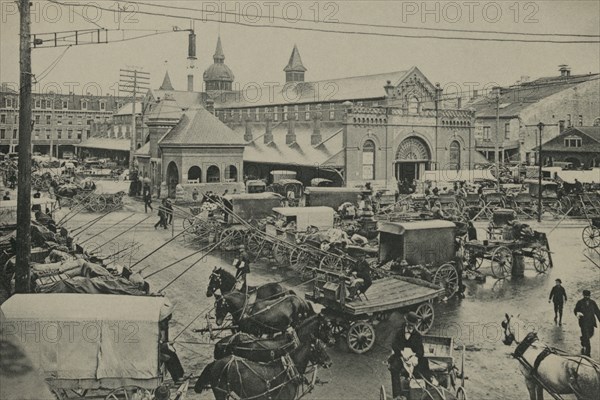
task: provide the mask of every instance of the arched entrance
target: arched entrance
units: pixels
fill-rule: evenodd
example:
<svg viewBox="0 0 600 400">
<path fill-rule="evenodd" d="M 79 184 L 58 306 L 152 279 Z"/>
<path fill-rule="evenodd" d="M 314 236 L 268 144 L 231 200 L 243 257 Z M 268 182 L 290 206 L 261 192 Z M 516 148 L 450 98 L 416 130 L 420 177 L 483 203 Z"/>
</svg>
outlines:
<svg viewBox="0 0 600 400">
<path fill-rule="evenodd" d="M 402 141 L 398 147 L 394 163 L 395 165 L 395 176 L 397 180 L 402 181 L 406 180 L 410 182 L 414 179 L 419 180 L 425 170 L 429 169 L 431 158 L 429 149 L 427 145 L 422 139 L 415 137 L 409 137 Z"/>
<path fill-rule="evenodd" d="M 448 169 L 453 170 L 458 170 L 460 169 L 461 159 L 461 153 L 460 144 L 459 142 L 455 140 L 456 141 L 452 141 L 449 147 L 449 162 Z"/>
<path fill-rule="evenodd" d="M 179 182 L 179 177 L 178 168 L 175 162 L 171 161 L 168 165 L 167 170 L 167 181 L 168 193 L 168 197 L 175 198 L 176 194 L 176 187 Z"/>
</svg>

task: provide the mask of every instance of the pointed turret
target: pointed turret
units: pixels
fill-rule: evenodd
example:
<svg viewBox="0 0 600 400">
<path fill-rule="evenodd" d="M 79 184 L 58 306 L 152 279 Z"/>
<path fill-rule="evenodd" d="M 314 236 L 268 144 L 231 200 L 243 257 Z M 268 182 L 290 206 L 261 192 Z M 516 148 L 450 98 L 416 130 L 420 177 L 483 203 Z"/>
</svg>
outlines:
<svg viewBox="0 0 600 400">
<path fill-rule="evenodd" d="M 284 70 L 286 74 L 286 82 L 304 82 L 304 74 L 307 70 L 304 66 L 302 62 L 300 54 L 296 44 L 294 46 L 288 63 Z"/>
<path fill-rule="evenodd" d="M 163 81 L 159 89 L 160 90 L 168 90 L 173 91 L 174 89 L 171 83 L 171 81 L 167 70 L 166 72 Z"/>
<path fill-rule="evenodd" d="M 227 65 L 224 62 L 225 57 L 222 46 L 220 35 L 218 39 L 215 52 L 213 56 L 214 63 L 204 72 L 203 76 L 206 86 L 206 90 L 208 91 L 219 90 L 217 91 L 225 90 L 229 91 L 232 90 L 232 84 L 234 80 L 234 75 Z"/>
</svg>

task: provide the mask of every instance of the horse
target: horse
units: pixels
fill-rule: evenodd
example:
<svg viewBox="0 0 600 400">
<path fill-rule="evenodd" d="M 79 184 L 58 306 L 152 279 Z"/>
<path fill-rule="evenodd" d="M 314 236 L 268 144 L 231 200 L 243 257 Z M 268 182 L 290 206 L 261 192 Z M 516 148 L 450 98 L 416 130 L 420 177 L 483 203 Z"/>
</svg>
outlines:
<svg viewBox="0 0 600 400">
<path fill-rule="evenodd" d="M 234 291 L 237 281 L 234 275 L 224 269 L 219 267 L 215 267 L 210 276 L 206 296 L 211 297 L 218 290 L 224 294 Z M 287 293 L 295 294 L 294 292 L 286 290 L 283 286 L 278 283 L 268 283 L 258 286 L 246 286 L 245 282 L 240 291 L 249 294 L 255 294 L 257 299 L 273 299 L 282 297 Z"/>
<path fill-rule="evenodd" d="M 230 355 L 235 355 L 256 362 L 269 362 L 278 359 L 297 348 L 301 338 L 305 338 L 309 334 L 313 334 L 319 339 L 328 344 L 334 344 L 335 340 L 332 334 L 331 323 L 321 314 L 315 314 L 304 320 L 298 325 L 297 330 L 291 329 L 287 330 L 284 335 L 278 335 L 273 338 L 258 338 L 254 336 L 243 332 L 239 332 L 235 334 L 222 339 L 215 344 L 214 355 L 214 359 L 220 359 Z"/>
<path fill-rule="evenodd" d="M 303 333 L 299 332 L 300 345 L 289 354 L 269 363 L 263 363 L 252 361 L 233 355 L 228 356 L 209 363 L 203 370 L 194 387 L 195 393 L 200 393 L 210 385 L 216 400 L 225 400 L 231 398 L 247 398 L 255 400 L 287 399 L 297 399 L 299 388 L 304 382 L 304 374 L 310 362 L 328 369 L 332 363 L 330 358 L 326 351 L 325 344 L 319 339 L 307 328 Z"/>
<path fill-rule="evenodd" d="M 521 362 L 521 371 L 525 378 L 526 385 L 530 396 L 530 400 L 543 400 L 543 389 L 547 391 L 554 397 L 566 394 L 574 394 L 577 400 L 588 400 L 597 399 L 600 392 L 600 364 L 587 356 L 566 354 L 559 350 L 550 347 L 540 341 L 535 331 L 530 332 L 523 336 L 525 325 L 517 318 L 505 314 L 505 319 L 502 323 L 505 337 L 503 343 L 510 346 L 513 342 L 518 345 L 512 355 Z"/>
<path fill-rule="evenodd" d="M 278 299 L 268 300 L 260 300 L 251 304 L 250 297 L 243 293 L 234 291 L 219 297 L 218 295 L 215 307 L 216 325 L 221 326 L 226 316 L 231 313 L 234 323 L 238 326 L 241 331 L 259 336 L 263 334 L 272 334 L 283 332 L 289 327 L 294 327 L 303 320 L 309 316 L 314 315 L 315 311 L 309 303 L 295 295 L 287 295 Z"/>
</svg>

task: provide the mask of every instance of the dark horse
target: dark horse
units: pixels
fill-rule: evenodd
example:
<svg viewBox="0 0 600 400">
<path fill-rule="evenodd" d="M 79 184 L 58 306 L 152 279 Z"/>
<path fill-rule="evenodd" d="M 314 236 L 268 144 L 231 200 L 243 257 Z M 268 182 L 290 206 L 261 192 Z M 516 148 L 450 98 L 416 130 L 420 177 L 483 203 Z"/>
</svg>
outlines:
<svg viewBox="0 0 600 400">
<path fill-rule="evenodd" d="M 300 323 L 296 331 L 291 329 L 280 335 L 270 338 L 258 338 L 252 335 L 246 333 L 240 332 L 222 339 L 215 344 L 214 355 L 214 359 L 220 359 L 230 355 L 234 355 L 258 362 L 269 362 L 275 360 L 296 349 L 300 343 L 299 338 L 311 333 L 324 342 L 332 345 L 335 341 L 332 335 L 331 323 L 325 317 L 320 314 L 315 314 Z"/>
<path fill-rule="evenodd" d="M 236 280 L 235 276 L 224 269 L 219 267 L 215 267 L 209 278 L 209 282 L 206 294 L 207 297 L 211 297 L 218 289 L 223 294 L 229 293 L 235 290 Z M 288 291 L 283 286 L 278 283 L 267 283 L 257 287 L 251 286 L 246 287 L 242 286 L 241 292 L 251 294 L 256 293 L 256 299 L 273 299 L 284 296 Z"/>
<path fill-rule="evenodd" d="M 205 367 L 194 387 L 196 394 L 211 386 L 216 400 L 224 400 L 230 398 L 250 398 L 254 400 L 266 399 L 296 399 L 299 394 L 299 388 L 304 382 L 304 374 L 310 362 L 327 368 L 331 367 L 331 360 L 328 355 L 324 344 L 317 336 L 315 331 L 323 327 L 319 317 L 306 320 L 298 329 L 298 337 L 301 344 L 294 350 L 280 359 L 266 363 L 261 363 L 230 355 L 212 362 Z"/>
<path fill-rule="evenodd" d="M 259 300 L 251 304 L 249 296 L 243 293 L 234 291 L 222 296 L 217 296 L 215 308 L 216 324 L 221 326 L 226 316 L 231 313 L 234 322 L 239 328 L 243 332 L 259 335 L 266 334 L 272 334 L 283 332 L 289 327 L 295 327 L 302 321 L 308 317 L 315 314 L 314 310 L 308 302 L 295 295 L 287 295 L 278 299 L 268 300 Z"/>
</svg>

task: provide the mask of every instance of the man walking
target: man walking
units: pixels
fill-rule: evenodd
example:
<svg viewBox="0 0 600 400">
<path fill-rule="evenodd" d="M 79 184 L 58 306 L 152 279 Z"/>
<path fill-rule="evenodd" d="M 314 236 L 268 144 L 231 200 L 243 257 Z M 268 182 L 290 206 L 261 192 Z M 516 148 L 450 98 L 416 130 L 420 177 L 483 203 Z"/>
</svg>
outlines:
<svg viewBox="0 0 600 400">
<path fill-rule="evenodd" d="M 143 196 L 145 211 L 146 214 L 149 207 L 152 212 L 153 210 L 152 203 L 152 199 L 150 187 L 148 184 L 145 184 L 143 190 Z"/>
<path fill-rule="evenodd" d="M 240 250 L 238 259 L 234 260 L 234 265 L 236 269 L 236 273 L 235 277 L 238 282 L 241 282 L 241 286 L 240 290 L 245 290 L 246 284 L 246 276 L 250 271 L 250 262 L 249 257 L 243 245 L 239 247 Z"/>
<path fill-rule="evenodd" d="M 564 302 L 568 301 L 565 289 L 561 286 L 562 282 L 560 278 L 555 280 L 555 285 L 552 289 L 549 296 L 549 303 L 552 302 L 554 303 L 554 314 L 555 312 L 554 321 L 556 323 L 558 321 L 559 326 L 562 326 L 562 319 Z"/>
<path fill-rule="evenodd" d="M 154 226 L 156 230 L 159 226 L 165 228 L 163 229 L 167 229 L 167 222 L 166 211 L 167 213 L 166 206 L 166 202 L 164 198 L 159 206 L 158 211 L 159 220 Z"/>
<path fill-rule="evenodd" d="M 582 355 L 591 356 L 591 344 L 590 340 L 593 336 L 595 328 L 597 327 L 596 318 L 600 319 L 600 310 L 596 302 L 591 299 L 591 294 L 589 290 L 583 290 L 583 298 L 577 302 L 574 311 L 579 320 L 579 324 L 581 331 L 581 335 Z"/>
</svg>

